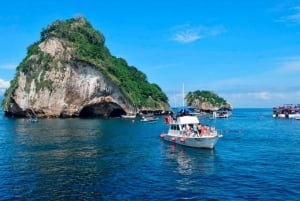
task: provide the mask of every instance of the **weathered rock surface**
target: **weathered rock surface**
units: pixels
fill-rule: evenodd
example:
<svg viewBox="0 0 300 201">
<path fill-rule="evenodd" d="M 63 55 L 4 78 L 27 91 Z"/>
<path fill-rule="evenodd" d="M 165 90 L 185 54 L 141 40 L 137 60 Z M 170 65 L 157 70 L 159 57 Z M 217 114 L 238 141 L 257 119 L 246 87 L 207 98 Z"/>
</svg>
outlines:
<svg viewBox="0 0 300 201">
<path fill-rule="evenodd" d="M 203 102 L 199 105 L 192 105 L 195 107 L 203 111 L 216 111 L 222 109 L 228 110 L 232 110 L 232 106 L 229 104 L 224 105 L 220 106 L 216 107 L 218 106 L 213 106 L 211 103 L 207 102 Z"/>
</svg>

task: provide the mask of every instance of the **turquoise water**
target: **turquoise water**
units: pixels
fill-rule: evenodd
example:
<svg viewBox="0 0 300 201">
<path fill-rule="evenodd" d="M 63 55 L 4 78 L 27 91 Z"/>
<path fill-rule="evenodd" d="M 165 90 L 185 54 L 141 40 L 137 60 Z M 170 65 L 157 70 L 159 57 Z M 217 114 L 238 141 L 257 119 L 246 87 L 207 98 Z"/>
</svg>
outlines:
<svg viewBox="0 0 300 201">
<path fill-rule="evenodd" d="M 272 109 L 235 109 L 231 118 L 214 120 L 202 119 L 203 123 L 214 125 L 222 131 L 223 137 L 218 141 L 215 150 L 206 150 L 183 147 L 162 141 L 159 136 L 166 128 L 163 122 L 163 116 L 158 123 L 133 122 L 129 120 L 118 119 L 42 119 L 33 124 L 22 119 L 12 119 L 4 117 L 0 110 L 0 200 L 7 200 L 299 200 L 300 194 L 300 121 L 283 119 L 272 119 Z"/>
</svg>

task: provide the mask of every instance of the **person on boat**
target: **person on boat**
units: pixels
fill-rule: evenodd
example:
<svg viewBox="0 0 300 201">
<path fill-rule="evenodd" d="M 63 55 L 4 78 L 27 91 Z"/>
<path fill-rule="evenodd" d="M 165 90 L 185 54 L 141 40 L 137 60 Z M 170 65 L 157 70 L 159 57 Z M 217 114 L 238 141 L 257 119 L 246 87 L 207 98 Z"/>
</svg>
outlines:
<svg viewBox="0 0 300 201">
<path fill-rule="evenodd" d="M 198 135 L 198 132 L 196 124 L 193 124 L 193 131 L 194 135 Z"/>
<path fill-rule="evenodd" d="M 194 137 L 199 137 L 198 126 L 198 124 L 193 124 L 192 127 L 191 131 Z"/>
<path fill-rule="evenodd" d="M 187 131 L 186 130 L 186 126 L 184 125 L 182 125 L 182 129 L 183 133 L 181 134 L 186 135 Z"/>
<path fill-rule="evenodd" d="M 190 128 L 188 124 L 184 125 L 182 127 L 183 132 L 183 135 L 188 136 L 189 136 L 191 132 Z"/>
<path fill-rule="evenodd" d="M 185 127 L 186 128 L 186 132 L 187 136 L 189 136 L 191 132 L 191 128 L 187 123 Z"/>
<path fill-rule="evenodd" d="M 200 123 L 197 125 L 197 128 L 199 136 L 202 136 L 202 127 Z"/>
<path fill-rule="evenodd" d="M 203 135 L 207 136 L 211 135 L 210 134 L 209 126 L 205 125 L 206 126 L 203 126 L 202 130 L 203 128 L 202 132 L 203 130 Z"/>
</svg>

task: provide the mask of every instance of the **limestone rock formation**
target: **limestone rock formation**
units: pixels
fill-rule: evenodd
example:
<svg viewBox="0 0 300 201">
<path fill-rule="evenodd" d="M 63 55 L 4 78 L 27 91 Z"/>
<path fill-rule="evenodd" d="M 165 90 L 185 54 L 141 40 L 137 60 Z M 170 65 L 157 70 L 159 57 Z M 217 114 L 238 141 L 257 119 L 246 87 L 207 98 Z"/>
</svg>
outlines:
<svg viewBox="0 0 300 201">
<path fill-rule="evenodd" d="M 205 102 L 203 102 L 199 104 L 192 104 L 191 106 L 195 107 L 203 111 L 216 111 L 222 109 L 228 110 L 232 110 L 232 106 L 229 104 L 228 103 L 223 105 L 217 106 L 212 105 L 212 103 L 204 101 Z"/>
<path fill-rule="evenodd" d="M 133 89 L 126 88 L 126 77 L 119 80 L 115 71 L 120 69 L 125 72 L 130 71 L 137 68 L 127 67 L 127 63 L 120 65 L 120 60 L 110 55 L 109 51 L 103 46 L 104 42 L 104 37 L 98 32 L 90 29 L 91 27 L 83 17 L 79 19 L 74 19 L 64 22 L 55 22 L 42 32 L 42 39 L 28 48 L 28 54 L 18 67 L 15 78 L 11 82 L 10 88 L 6 91 L 2 106 L 6 115 L 21 116 L 25 116 L 33 113 L 40 117 L 61 117 L 94 116 L 117 116 L 127 113 L 137 112 L 138 107 L 152 107 L 143 104 L 137 105 L 133 97 L 144 96 L 137 92 L 134 94 L 129 94 Z M 169 107 L 166 99 L 157 100 L 152 100 L 155 104 L 154 108 L 163 109 Z M 72 29 L 72 35 L 69 35 L 69 29 Z M 154 90 L 161 90 L 157 86 Z M 134 87 L 136 83 L 130 83 Z M 150 83 L 145 84 L 149 85 L 153 87 Z M 134 72 L 139 75 L 140 72 Z M 87 38 L 81 39 L 86 36 Z"/>
</svg>

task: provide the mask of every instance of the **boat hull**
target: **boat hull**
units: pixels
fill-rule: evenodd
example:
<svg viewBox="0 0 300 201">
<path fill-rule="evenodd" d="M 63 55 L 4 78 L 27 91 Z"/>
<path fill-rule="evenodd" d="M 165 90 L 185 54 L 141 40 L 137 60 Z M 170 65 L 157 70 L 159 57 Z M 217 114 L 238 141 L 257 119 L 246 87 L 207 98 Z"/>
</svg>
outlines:
<svg viewBox="0 0 300 201">
<path fill-rule="evenodd" d="M 125 119 L 135 119 L 136 117 L 136 115 L 122 115 L 121 117 Z"/>
<path fill-rule="evenodd" d="M 167 141 L 185 146 L 197 148 L 215 149 L 214 148 L 218 140 L 221 136 L 220 135 L 205 137 L 183 137 L 165 134 L 162 134 L 161 137 L 166 141 Z"/>
<path fill-rule="evenodd" d="M 158 118 L 156 117 L 145 117 L 140 120 L 142 122 L 154 122 L 158 121 Z"/>
</svg>

